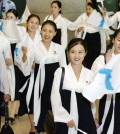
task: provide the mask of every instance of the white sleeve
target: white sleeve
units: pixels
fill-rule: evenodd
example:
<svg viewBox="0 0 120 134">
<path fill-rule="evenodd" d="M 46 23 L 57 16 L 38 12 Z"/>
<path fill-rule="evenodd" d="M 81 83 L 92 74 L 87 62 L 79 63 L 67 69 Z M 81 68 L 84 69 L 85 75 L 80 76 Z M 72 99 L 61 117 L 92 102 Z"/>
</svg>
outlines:
<svg viewBox="0 0 120 134">
<path fill-rule="evenodd" d="M 63 21 L 61 32 L 62 36 L 61 34 L 61 44 L 64 48 L 65 50 L 67 47 L 68 39 L 67 30 L 67 26 L 65 22 Z"/>
<path fill-rule="evenodd" d="M 5 59 L 5 60 L 13 57 L 11 57 L 11 52 L 10 43 L 8 39 L 3 37 L 2 40 L 2 42 L 3 46 L 2 44 L 3 48 L 3 55 Z"/>
<path fill-rule="evenodd" d="M 100 57 L 99 55 L 93 63 L 91 69 L 94 73 L 96 75 L 100 69 L 104 67 L 105 66 L 105 62 L 104 59 L 105 59 L 103 55 L 100 55 Z"/>
<path fill-rule="evenodd" d="M 61 76 L 61 70 L 59 69 L 55 72 L 54 79 L 52 89 L 51 96 L 51 100 L 52 108 L 54 116 L 54 121 L 57 122 L 62 122 L 66 123 L 71 120 L 72 120 L 71 116 L 70 115 L 67 111 L 62 105 L 60 93 L 59 89 Z"/>
<path fill-rule="evenodd" d="M 106 40 L 107 40 L 106 35 L 106 31 L 103 29 L 102 29 L 98 32 L 100 33 L 101 41 L 101 53 L 105 54 L 106 52 L 107 47 Z"/>
<path fill-rule="evenodd" d="M 21 47 L 22 49 L 23 44 L 19 43 L 20 44 L 16 44 L 18 45 L 16 46 L 14 55 L 15 59 L 15 65 L 17 65 L 21 71 L 22 71 L 25 76 L 31 75 L 30 74 L 32 67 L 32 66 L 34 59 L 34 51 L 33 53 L 34 49 L 30 48 L 32 49 L 27 49 L 27 53 L 26 54 L 27 58 L 26 62 L 24 62 L 22 61 L 23 53 Z"/>
<path fill-rule="evenodd" d="M 62 47 L 61 50 L 59 57 L 60 68 L 61 67 L 62 67 L 66 65 L 67 64 L 66 61 L 65 49 L 61 46 Z"/>
<path fill-rule="evenodd" d="M 108 14 L 104 17 L 106 22 L 108 26 L 112 26 L 114 23 L 118 21 L 118 12 L 116 12 L 113 16 L 109 18 L 108 15 Z"/>
<path fill-rule="evenodd" d="M 78 29 L 76 29 L 75 32 L 75 37 L 78 38 L 82 38 L 82 33 L 84 32 L 80 31 L 82 32 L 77 32 Z"/>
<path fill-rule="evenodd" d="M 48 19 L 50 15 L 47 15 L 44 20 L 43 22 L 47 20 L 48 20 Z"/>
<path fill-rule="evenodd" d="M 83 15 L 85 14 L 83 14 L 79 16 L 76 21 L 70 23 L 69 21 L 68 29 L 73 31 L 78 28 L 78 27 L 82 22 L 83 24 Z"/>
<path fill-rule="evenodd" d="M 2 88 L 3 86 L 4 94 L 10 94 L 10 89 L 8 79 L 7 71 L 4 59 L 2 53 L 0 53 L 0 80 L 1 86 Z"/>
</svg>

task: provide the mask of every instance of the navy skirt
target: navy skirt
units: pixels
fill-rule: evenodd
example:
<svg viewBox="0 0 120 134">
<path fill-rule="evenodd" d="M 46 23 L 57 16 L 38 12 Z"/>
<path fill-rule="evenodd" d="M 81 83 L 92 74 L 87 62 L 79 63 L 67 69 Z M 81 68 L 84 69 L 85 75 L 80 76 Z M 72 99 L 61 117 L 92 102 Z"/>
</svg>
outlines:
<svg viewBox="0 0 120 134">
<path fill-rule="evenodd" d="M 41 132 L 45 132 L 44 125 L 47 113 L 48 113 L 48 110 L 52 110 L 51 105 L 50 97 L 51 95 L 52 86 L 54 75 L 54 73 L 59 66 L 59 63 L 53 63 L 49 64 L 45 64 L 45 80 L 43 90 L 41 96 L 41 112 L 40 117 L 38 122 L 38 126 L 36 128 L 39 133 Z"/>
<path fill-rule="evenodd" d="M 93 116 L 91 109 L 91 105 L 89 101 L 85 98 L 83 97 L 81 93 L 76 93 L 77 103 L 76 101 L 78 108 L 78 128 L 88 133 L 89 134 L 97 134 L 96 127 Z M 67 90 L 61 90 L 60 94 L 61 94 L 62 105 L 68 112 L 69 113 L 70 113 L 70 109 L 71 91 Z M 66 123 L 64 123 L 56 122 L 55 125 L 56 128 L 54 129 L 56 130 L 55 133 L 56 134 L 68 134 L 68 127 Z M 79 131 L 77 134 L 81 134 Z"/>
</svg>

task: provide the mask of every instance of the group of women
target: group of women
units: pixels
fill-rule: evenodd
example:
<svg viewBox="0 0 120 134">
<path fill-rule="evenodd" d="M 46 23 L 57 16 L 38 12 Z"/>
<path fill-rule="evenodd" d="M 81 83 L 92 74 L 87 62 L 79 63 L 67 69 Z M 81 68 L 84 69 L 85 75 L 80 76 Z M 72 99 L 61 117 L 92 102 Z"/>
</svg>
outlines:
<svg viewBox="0 0 120 134">
<path fill-rule="evenodd" d="M 107 93 L 103 93 L 100 97 L 95 97 L 96 89 L 94 88 L 88 91 L 87 90 L 96 77 L 100 70 L 111 61 L 113 61 L 113 57 L 117 57 L 119 60 L 120 48 L 120 30 L 116 31 L 113 38 L 113 43 L 114 49 L 110 50 L 106 53 L 106 43 L 109 38 L 109 28 L 101 27 L 98 23 L 104 19 L 108 27 L 117 21 L 119 22 L 119 12 L 115 13 L 110 19 L 107 15 L 107 10 L 104 8 L 102 13 L 99 13 L 99 8 L 95 0 L 86 0 L 86 12 L 79 16 L 75 22 L 72 22 L 65 18 L 61 13 L 62 5 L 60 1 L 53 1 L 51 4 L 51 15 L 47 16 L 41 26 L 41 30 L 39 29 L 40 25 L 40 18 L 36 14 L 32 14 L 28 17 L 26 28 L 16 25 L 21 39 L 18 43 L 12 41 L 12 39 L 8 39 L 1 31 L 0 40 L 2 40 L 0 50 L 6 64 L 6 72 L 8 73 L 8 77 L 11 99 L 9 103 L 9 119 L 13 125 L 16 113 L 21 116 L 27 113 L 31 125 L 30 134 L 34 134 L 38 133 L 43 134 L 47 133 L 50 134 L 87 134 L 85 133 L 92 134 L 119 134 L 120 130 L 119 123 L 119 93 L 111 95 L 102 96 Z M 17 25 L 18 15 L 17 10 L 11 9 L 6 13 L 6 19 L 15 21 Z M 92 100 L 100 99 L 101 98 L 99 106 L 99 121 L 96 121 L 95 115 L 96 107 Z M 75 31 L 76 38 L 73 38 L 68 44 L 67 33 L 67 29 Z M 99 18 L 96 24 L 92 21 L 94 17 Z M 98 122 L 99 128 L 95 127 Z M 67 60 L 70 63 L 67 65 Z"/>
</svg>

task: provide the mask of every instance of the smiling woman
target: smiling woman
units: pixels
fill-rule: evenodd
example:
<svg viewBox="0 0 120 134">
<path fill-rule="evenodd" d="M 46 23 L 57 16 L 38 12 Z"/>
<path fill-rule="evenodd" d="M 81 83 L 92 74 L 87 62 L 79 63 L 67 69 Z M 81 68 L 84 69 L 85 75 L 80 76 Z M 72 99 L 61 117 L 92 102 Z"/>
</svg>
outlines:
<svg viewBox="0 0 120 134">
<path fill-rule="evenodd" d="M 26 4 L 26 0 L 11 0 L 15 3 L 18 13 L 19 11 L 19 19 L 21 17 L 25 9 Z"/>
</svg>

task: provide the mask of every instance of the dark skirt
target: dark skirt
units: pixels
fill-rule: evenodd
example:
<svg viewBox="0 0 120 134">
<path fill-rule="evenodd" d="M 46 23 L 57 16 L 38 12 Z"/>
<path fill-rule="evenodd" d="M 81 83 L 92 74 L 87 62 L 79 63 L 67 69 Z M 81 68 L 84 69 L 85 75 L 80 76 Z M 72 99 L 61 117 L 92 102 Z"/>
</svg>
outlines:
<svg viewBox="0 0 120 134">
<path fill-rule="evenodd" d="M 30 100 L 29 106 L 27 106 L 26 100 L 26 96 L 28 91 L 29 83 L 30 85 L 30 80 L 28 80 L 28 83 L 25 89 L 22 93 L 19 93 L 20 99 L 19 115 L 20 116 L 21 116 L 25 114 L 33 114 L 33 110 L 34 104 L 33 106 L 34 102 L 33 104 L 34 100 L 34 87 L 36 79 L 37 73 L 38 73 L 39 65 L 40 64 L 35 64 L 34 75 L 34 80 L 32 92 Z M 29 110 L 31 111 L 28 111 L 28 107 L 29 107 Z"/>
<path fill-rule="evenodd" d="M 91 68 L 91 67 L 96 58 L 100 55 L 101 47 L 101 41 L 99 32 L 95 32 L 97 33 L 87 33 L 85 38 L 86 44 L 87 42 L 87 47 L 88 51 L 86 57 L 85 55 L 84 63 L 85 67 L 89 68 L 90 70 Z"/>
<path fill-rule="evenodd" d="M 107 134 L 107 132 L 109 128 L 112 117 L 112 116 L 114 116 L 114 122 L 113 131 L 114 129 L 113 134 L 120 134 L 120 126 L 119 128 L 120 120 L 120 107 L 119 109 L 120 105 L 120 93 L 117 93 L 115 99 L 115 105 L 113 108 L 113 96 L 111 99 L 110 107 L 108 113 L 106 117 L 105 122 L 103 126 L 103 132 L 102 130 L 101 134 Z M 99 118 L 100 124 L 102 123 L 102 119 L 104 115 L 105 106 L 107 95 L 106 95 L 100 100 L 99 107 Z M 113 111 L 114 111 L 114 115 L 113 115 Z"/>
<path fill-rule="evenodd" d="M 39 133 L 41 132 L 45 132 L 44 127 L 45 119 L 48 112 L 48 110 L 52 110 L 51 106 L 51 102 L 50 99 L 52 86 L 54 75 L 54 73 L 59 66 L 59 63 L 53 63 L 49 64 L 45 64 L 45 80 L 43 90 L 41 96 L 41 112 L 40 117 L 38 122 L 38 126 L 36 128 Z"/>
<path fill-rule="evenodd" d="M 13 99 L 18 100 L 20 99 L 19 92 L 19 91 L 28 79 L 30 76 L 25 77 L 20 69 L 15 65 L 14 66 L 15 80 L 15 98 Z M 14 64 L 14 53 L 16 45 L 16 43 L 12 44 L 11 45 L 11 50 L 13 61 Z"/>
<path fill-rule="evenodd" d="M 78 121 L 78 128 L 88 133 L 89 134 L 97 134 L 96 127 L 93 116 L 91 109 L 91 105 L 89 101 L 83 97 L 81 93 L 76 93 L 77 102 L 78 110 L 78 116 L 79 114 L 78 118 L 79 116 Z M 69 113 L 70 113 L 70 109 L 71 91 L 67 90 L 61 90 L 60 94 L 61 94 L 62 105 L 68 112 Z M 68 127 L 66 123 L 64 123 L 56 122 L 55 124 L 56 130 L 55 134 L 68 134 Z M 77 134 L 81 134 L 79 131 Z"/>
<path fill-rule="evenodd" d="M 3 112 L 2 107 L 2 103 L 4 102 L 3 95 L 4 95 L 0 90 L 0 117 L 2 114 L 2 110 Z"/>
</svg>

